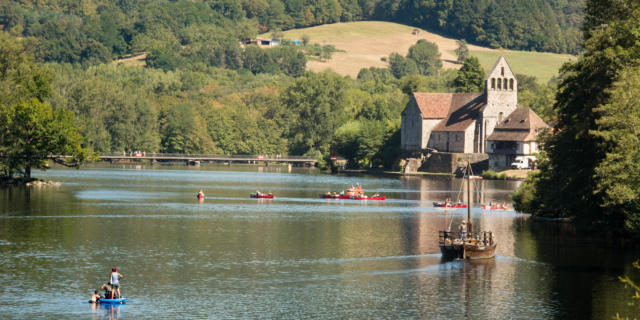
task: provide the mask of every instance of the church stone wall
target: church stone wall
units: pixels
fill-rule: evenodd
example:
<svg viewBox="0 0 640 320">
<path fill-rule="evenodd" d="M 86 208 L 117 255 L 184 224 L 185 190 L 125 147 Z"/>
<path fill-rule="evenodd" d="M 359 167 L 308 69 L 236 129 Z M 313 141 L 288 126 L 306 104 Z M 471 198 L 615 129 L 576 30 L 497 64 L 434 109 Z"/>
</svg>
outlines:
<svg viewBox="0 0 640 320">
<path fill-rule="evenodd" d="M 423 148 L 422 119 L 421 113 L 414 100 L 412 99 L 409 106 L 405 110 L 402 115 L 401 126 L 401 148 L 406 151 L 421 150 Z"/>
</svg>

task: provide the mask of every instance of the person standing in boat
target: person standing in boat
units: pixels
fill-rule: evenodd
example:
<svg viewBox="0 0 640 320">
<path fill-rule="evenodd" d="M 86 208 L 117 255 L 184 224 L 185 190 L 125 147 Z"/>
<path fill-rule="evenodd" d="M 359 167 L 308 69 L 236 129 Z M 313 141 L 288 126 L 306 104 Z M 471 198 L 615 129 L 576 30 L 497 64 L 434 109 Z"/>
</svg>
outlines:
<svg viewBox="0 0 640 320">
<path fill-rule="evenodd" d="M 110 281 L 112 288 L 112 298 L 116 299 L 115 298 L 117 292 L 117 298 L 121 298 L 121 295 L 119 285 L 119 281 L 123 276 L 118 272 L 117 267 L 113 267 L 110 276 Z"/>
<path fill-rule="evenodd" d="M 460 232 L 460 239 L 463 241 L 465 241 L 467 228 L 466 222 L 467 221 L 463 220 L 459 228 Z"/>
</svg>

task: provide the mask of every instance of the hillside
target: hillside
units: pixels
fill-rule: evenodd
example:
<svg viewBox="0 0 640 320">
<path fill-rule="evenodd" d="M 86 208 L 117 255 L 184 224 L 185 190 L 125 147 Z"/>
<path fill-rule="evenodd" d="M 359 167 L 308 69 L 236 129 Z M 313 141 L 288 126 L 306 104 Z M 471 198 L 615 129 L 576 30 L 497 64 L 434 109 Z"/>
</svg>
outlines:
<svg viewBox="0 0 640 320">
<path fill-rule="evenodd" d="M 325 62 L 315 61 L 308 61 L 307 66 L 308 70 L 318 71 L 331 69 L 340 74 L 356 77 L 361 68 L 370 67 L 384 67 L 388 65 L 380 59 L 395 51 L 405 56 L 410 46 L 414 44 L 419 38 L 438 44 L 442 57 L 444 68 L 459 68 L 459 64 L 455 63 L 456 57 L 454 51 L 457 47 L 456 40 L 422 30 L 416 35 L 412 35 L 413 27 L 389 22 L 348 22 L 291 30 L 284 32 L 284 37 L 288 39 L 300 39 L 303 35 L 307 35 L 311 42 L 325 45 L 330 44 L 347 52 L 341 53 L 334 53 L 331 60 Z M 490 69 L 498 56 L 504 55 L 516 73 L 520 73 L 535 76 L 540 80 L 545 82 L 555 75 L 562 64 L 571 59 L 573 55 L 493 49 L 468 44 L 471 54 L 478 57 L 481 63 L 486 70 Z"/>
</svg>

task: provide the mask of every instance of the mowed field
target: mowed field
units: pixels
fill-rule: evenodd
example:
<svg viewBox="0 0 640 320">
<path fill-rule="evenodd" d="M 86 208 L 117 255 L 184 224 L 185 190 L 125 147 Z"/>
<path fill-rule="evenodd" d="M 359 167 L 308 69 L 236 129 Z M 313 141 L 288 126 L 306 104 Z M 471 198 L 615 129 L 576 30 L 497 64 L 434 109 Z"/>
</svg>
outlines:
<svg viewBox="0 0 640 320">
<path fill-rule="evenodd" d="M 422 30 L 416 35 L 412 35 L 413 27 L 395 23 L 385 22 L 366 21 L 341 23 L 284 31 L 284 39 L 301 39 L 303 35 L 308 36 L 311 43 L 317 43 L 323 45 L 333 45 L 337 48 L 346 51 L 333 54 L 331 59 L 325 62 L 315 61 L 307 61 L 307 68 L 314 71 L 319 71 L 330 69 L 342 75 L 348 75 L 355 78 L 361 68 L 370 67 L 387 67 L 387 63 L 380 59 L 394 52 L 406 55 L 410 46 L 414 45 L 420 38 L 438 44 L 444 68 L 459 68 L 460 64 L 456 63 L 455 49 L 457 48 L 456 39 L 448 38 Z M 540 81 L 545 82 L 558 73 L 559 66 L 575 57 L 571 55 L 495 49 L 477 46 L 468 44 L 470 54 L 477 57 L 484 68 L 488 71 L 500 55 L 504 55 L 515 73 L 536 76 Z"/>
</svg>

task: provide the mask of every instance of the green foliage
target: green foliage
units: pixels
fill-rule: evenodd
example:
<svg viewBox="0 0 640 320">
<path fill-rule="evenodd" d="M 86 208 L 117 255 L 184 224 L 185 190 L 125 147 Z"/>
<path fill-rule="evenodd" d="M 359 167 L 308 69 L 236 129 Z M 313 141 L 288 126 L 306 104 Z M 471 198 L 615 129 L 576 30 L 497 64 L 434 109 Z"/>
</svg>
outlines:
<svg viewBox="0 0 640 320">
<path fill-rule="evenodd" d="M 282 103 L 292 112 L 291 127 L 291 134 L 292 150 L 302 154 L 317 151 L 324 155 L 328 154 L 336 130 L 346 121 L 344 112 L 345 96 L 349 83 L 337 74 L 325 72 L 320 74 L 309 73 L 300 78 L 283 92 Z"/>
<path fill-rule="evenodd" d="M 397 53 L 391 53 L 388 59 L 389 67 L 390 71 L 395 77 L 399 79 L 407 75 L 419 74 L 418 69 L 416 62 L 412 59 L 408 59 Z"/>
<path fill-rule="evenodd" d="M 461 63 L 465 61 L 469 56 L 469 50 L 467 44 L 465 40 L 457 40 L 456 42 L 458 45 L 458 49 L 457 47 L 455 51 L 457 58 L 457 62 Z"/>
<path fill-rule="evenodd" d="M 518 80 L 518 105 L 521 107 L 531 108 L 539 116 L 548 123 L 555 123 L 556 114 L 553 106 L 555 103 L 555 94 L 557 90 L 557 79 L 552 79 L 546 84 L 539 84 L 536 77 L 519 74 L 515 75 Z"/>
<path fill-rule="evenodd" d="M 640 50 L 635 42 L 640 31 L 636 16 L 640 16 L 640 4 L 636 2 L 626 2 L 622 8 L 625 13 L 608 17 L 606 23 L 585 31 L 587 35 L 584 54 L 575 62 L 563 67 L 564 79 L 560 84 L 554 108 L 558 118 L 556 134 L 544 139 L 545 154 L 539 164 L 541 173 L 537 180 L 532 182 L 534 192 L 529 203 L 532 213 L 540 215 L 563 216 L 573 216 L 580 226 L 593 229 L 640 234 L 637 193 L 639 183 L 637 174 L 638 152 L 638 134 L 635 127 L 638 122 L 638 104 L 640 81 L 632 72 L 640 63 Z M 594 12 L 603 4 L 599 1 L 588 1 L 588 12 Z M 602 22 L 601 13 L 594 13 L 586 21 L 593 19 Z"/>
<path fill-rule="evenodd" d="M 435 75 L 442 67 L 442 63 L 440 60 L 440 54 L 437 46 L 435 43 L 429 42 L 421 38 L 417 43 L 410 47 L 407 56 L 407 58 L 414 61 L 418 69 L 419 74 L 424 75 Z"/>
<path fill-rule="evenodd" d="M 481 66 L 477 58 L 473 57 L 469 57 L 464 60 L 462 67 L 458 70 L 457 75 L 453 82 L 456 92 L 480 92 L 484 91 L 484 86 L 485 74 L 484 70 Z"/>
<path fill-rule="evenodd" d="M 33 99 L 4 109 L 0 116 L 0 152 L 3 156 L 0 160 L 0 165 L 3 169 L 6 176 L 10 176 L 17 172 L 21 172 L 27 179 L 31 177 L 31 168 L 37 168 L 43 169 L 47 167 L 47 156 L 52 155 L 78 155 L 82 153 L 80 146 L 81 137 L 77 132 L 73 115 L 69 110 L 60 109 L 53 111 L 52 107 L 37 100 Z"/>
<path fill-rule="evenodd" d="M 482 179 L 493 180 L 505 180 L 507 179 L 507 175 L 504 173 L 500 173 L 493 170 L 484 170 L 481 175 L 484 178 Z"/>
<path fill-rule="evenodd" d="M 640 307 L 640 286 L 628 276 L 623 276 L 625 277 L 620 276 L 619 279 L 621 282 L 625 284 L 625 287 L 629 286 L 634 293 L 631 297 L 631 302 L 628 304 L 633 305 Z M 640 270 L 640 260 L 636 260 L 632 265 L 635 270 Z M 620 317 L 620 315 L 616 313 L 616 319 L 621 320 L 625 319 L 624 317 Z"/>
</svg>

